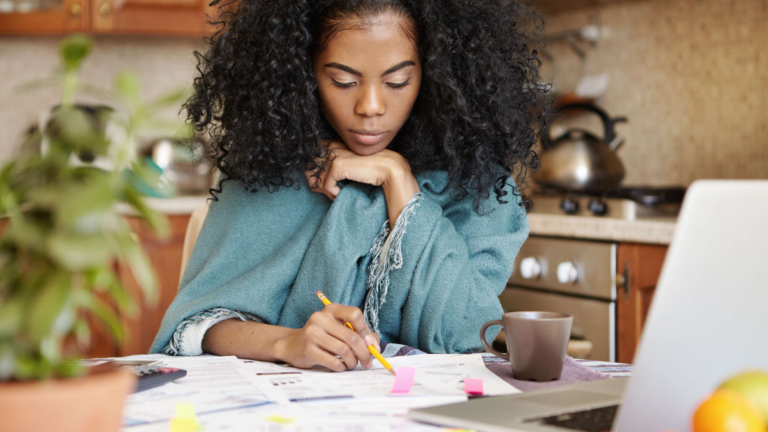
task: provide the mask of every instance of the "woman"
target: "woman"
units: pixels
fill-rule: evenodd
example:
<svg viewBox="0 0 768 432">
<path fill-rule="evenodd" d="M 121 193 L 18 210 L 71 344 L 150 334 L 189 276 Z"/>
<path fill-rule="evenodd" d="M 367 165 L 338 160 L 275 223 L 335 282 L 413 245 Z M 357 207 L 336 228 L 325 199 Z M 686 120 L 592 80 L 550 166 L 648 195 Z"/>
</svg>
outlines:
<svg viewBox="0 0 768 432">
<path fill-rule="evenodd" d="M 298 367 L 324 366 L 336 371 L 373 364 L 366 346 L 381 341 L 409 344 L 429 352 L 469 352 L 479 349 L 478 330 L 483 323 L 503 313 L 498 298 L 510 274 L 514 258 L 528 231 L 524 208 L 511 178 L 514 171 L 522 182 L 527 168 L 535 168 L 539 160 L 531 149 L 547 112 L 546 87 L 537 83 L 539 62 L 524 32 L 528 9 L 511 0 L 243 0 L 236 12 L 226 14 L 206 56 L 201 56 L 195 94 L 185 107 L 200 130 L 210 130 L 218 147 L 213 154 L 225 179 L 215 195 L 176 297 L 166 314 L 151 351 L 190 356 L 204 352 L 270 361 L 284 361 Z M 323 308 L 314 293 L 322 290 L 335 303 Z"/>
</svg>

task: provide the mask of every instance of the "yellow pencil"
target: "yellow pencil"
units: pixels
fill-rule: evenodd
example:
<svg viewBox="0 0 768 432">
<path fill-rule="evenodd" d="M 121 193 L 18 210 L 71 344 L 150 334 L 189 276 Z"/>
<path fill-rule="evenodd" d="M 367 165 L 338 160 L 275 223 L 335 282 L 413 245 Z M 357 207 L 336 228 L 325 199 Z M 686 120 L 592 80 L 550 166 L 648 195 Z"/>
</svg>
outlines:
<svg viewBox="0 0 768 432">
<path fill-rule="evenodd" d="M 369 351 L 388 371 L 394 375 L 397 375 L 394 369 L 376 349 L 373 345 L 370 345 L 367 347 Z M 331 303 L 329 299 L 320 291 L 316 292 L 317 297 L 321 300 L 323 304 L 327 306 Z M 354 331 L 354 329 L 350 323 L 346 322 L 347 327 Z"/>
</svg>

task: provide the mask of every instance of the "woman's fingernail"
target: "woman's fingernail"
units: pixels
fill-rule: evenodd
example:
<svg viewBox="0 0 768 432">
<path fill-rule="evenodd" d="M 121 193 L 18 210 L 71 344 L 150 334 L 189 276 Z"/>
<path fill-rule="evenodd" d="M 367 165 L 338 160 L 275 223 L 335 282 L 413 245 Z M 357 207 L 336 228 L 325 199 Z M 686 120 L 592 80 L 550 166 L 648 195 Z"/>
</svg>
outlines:
<svg viewBox="0 0 768 432">
<path fill-rule="evenodd" d="M 368 346 L 373 345 L 374 342 L 372 336 L 370 335 L 366 335 L 364 339 L 367 347 Z"/>
</svg>

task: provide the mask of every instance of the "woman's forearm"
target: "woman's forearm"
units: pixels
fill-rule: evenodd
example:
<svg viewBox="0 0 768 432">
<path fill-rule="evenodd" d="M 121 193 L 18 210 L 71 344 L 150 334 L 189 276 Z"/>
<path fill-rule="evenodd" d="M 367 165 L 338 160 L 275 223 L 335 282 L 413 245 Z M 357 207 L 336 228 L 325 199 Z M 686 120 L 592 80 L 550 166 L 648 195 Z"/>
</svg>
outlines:
<svg viewBox="0 0 768 432">
<path fill-rule="evenodd" d="M 420 192 L 420 188 L 416 179 L 409 169 L 393 169 L 387 180 L 382 185 L 386 200 L 390 227 L 394 228 L 397 219 L 406 205 L 416 193 Z"/>
<path fill-rule="evenodd" d="M 238 319 L 229 319 L 218 323 L 206 331 L 202 343 L 203 352 L 223 356 L 232 356 L 270 362 L 285 361 L 280 342 L 296 330 L 290 328 L 277 326 L 251 321 L 242 321 Z"/>
</svg>

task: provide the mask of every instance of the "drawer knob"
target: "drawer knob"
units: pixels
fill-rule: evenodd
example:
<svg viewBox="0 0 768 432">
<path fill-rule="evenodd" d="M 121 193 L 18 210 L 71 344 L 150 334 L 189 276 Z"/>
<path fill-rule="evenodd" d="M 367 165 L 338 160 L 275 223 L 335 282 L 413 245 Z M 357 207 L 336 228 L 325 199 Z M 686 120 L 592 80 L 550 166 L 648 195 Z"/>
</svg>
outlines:
<svg viewBox="0 0 768 432">
<path fill-rule="evenodd" d="M 536 258 L 532 257 L 527 257 L 521 261 L 520 265 L 520 269 L 521 275 L 524 279 L 538 279 L 541 275 L 541 266 L 539 262 Z"/>
<path fill-rule="evenodd" d="M 574 284 L 578 279 L 578 271 L 576 266 L 573 262 L 567 261 L 559 264 L 557 270 L 557 277 L 560 283 L 565 284 Z"/>
</svg>

